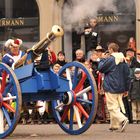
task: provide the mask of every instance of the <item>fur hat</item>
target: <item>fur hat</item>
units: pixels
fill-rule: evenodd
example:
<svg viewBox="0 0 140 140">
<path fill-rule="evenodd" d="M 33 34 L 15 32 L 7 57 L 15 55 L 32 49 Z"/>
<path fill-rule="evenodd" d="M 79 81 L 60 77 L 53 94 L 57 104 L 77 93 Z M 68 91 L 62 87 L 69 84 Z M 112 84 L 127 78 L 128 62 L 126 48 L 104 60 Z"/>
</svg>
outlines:
<svg viewBox="0 0 140 140">
<path fill-rule="evenodd" d="M 13 47 L 14 46 L 21 46 L 22 44 L 22 40 L 21 39 L 17 39 L 13 40 L 14 39 L 8 39 L 5 43 L 5 47 L 9 48 L 8 47 L 10 48 L 12 44 Z"/>
</svg>

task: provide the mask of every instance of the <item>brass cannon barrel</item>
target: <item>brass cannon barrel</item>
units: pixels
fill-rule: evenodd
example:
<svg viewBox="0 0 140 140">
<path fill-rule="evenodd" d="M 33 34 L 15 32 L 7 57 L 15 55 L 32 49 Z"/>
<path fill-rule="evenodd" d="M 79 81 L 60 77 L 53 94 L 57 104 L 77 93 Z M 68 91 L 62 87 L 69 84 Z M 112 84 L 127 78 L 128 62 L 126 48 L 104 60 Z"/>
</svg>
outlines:
<svg viewBox="0 0 140 140">
<path fill-rule="evenodd" d="M 48 34 L 41 40 L 30 49 L 28 49 L 26 54 L 23 56 L 15 63 L 14 68 L 17 68 L 23 65 L 26 61 L 28 53 L 31 51 L 33 52 L 33 57 L 34 59 L 38 57 L 46 50 L 48 45 L 57 37 L 59 37 L 63 36 L 64 32 L 63 30 L 60 26 L 56 25 L 55 24 L 52 28 L 51 32 L 50 33 L 46 33 Z M 31 63 L 29 61 L 31 60 L 28 60 L 27 64 Z"/>
</svg>

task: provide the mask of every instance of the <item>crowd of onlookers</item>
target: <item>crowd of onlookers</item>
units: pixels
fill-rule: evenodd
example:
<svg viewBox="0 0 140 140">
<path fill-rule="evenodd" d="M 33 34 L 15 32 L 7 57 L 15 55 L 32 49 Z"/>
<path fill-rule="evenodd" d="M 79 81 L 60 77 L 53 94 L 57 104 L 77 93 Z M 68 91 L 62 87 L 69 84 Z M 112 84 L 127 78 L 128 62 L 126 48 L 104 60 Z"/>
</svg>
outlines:
<svg viewBox="0 0 140 140">
<path fill-rule="evenodd" d="M 131 79 L 130 89 L 128 93 L 128 96 L 124 96 L 123 99 L 126 115 L 128 116 L 130 124 L 131 123 L 140 123 L 140 91 L 139 93 L 140 87 L 140 50 L 135 50 L 132 48 L 128 47 L 125 51 L 124 53 L 125 57 L 125 60 L 129 67 L 130 71 L 130 81 Z M 109 54 L 107 50 L 105 51 L 101 46 L 97 46 L 96 49 L 90 52 L 90 56 L 87 58 L 85 57 L 84 52 L 80 49 L 77 50 L 75 54 L 76 54 L 76 61 L 78 61 L 84 63 L 92 72 L 96 80 L 98 86 L 99 83 L 101 85 L 96 87 L 98 87 L 98 97 L 99 95 L 98 108 L 96 118 L 96 120 L 94 120 L 98 123 L 105 122 L 109 120 L 109 115 L 107 110 L 104 92 L 102 88 L 103 78 L 103 74 L 99 73 L 98 70 L 98 64 L 103 55 L 106 54 L 107 54 L 109 58 Z"/>
<path fill-rule="evenodd" d="M 98 105 L 97 114 L 95 120 L 96 123 L 105 123 L 109 121 L 109 114 L 106 105 L 106 100 L 103 88 L 102 87 L 103 82 L 104 78 L 104 75 L 98 71 L 98 65 L 99 61 L 103 58 L 104 55 L 108 55 L 109 58 L 110 56 L 108 50 L 106 50 L 102 47 L 98 45 L 96 48 L 88 53 L 87 57 L 82 49 L 77 49 L 75 53 L 75 60 L 73 61 L 77 61 L 83 63 L 93 74 L 97 84 L 98 90 Z M 131 83 L 130 88 L 128 95 L 129 96 L 123 97 L 123 98 L 126 114 L 129 118 L 129 122 L 138 123 L 140 123 L 140 91 L 139 93 L 140 87 L 140 50 L 135 50 L 132 48 L 128 47 L 125 51 L 124 56 L 125 54 L 126 61 L 129 66 L 130 70 Z M 32 124 L 39 123 L 37 124 L 46 123 L 50 123 L 55 122 L 55 121 L 52 115 L 50 104 L 50 102 L 48 102 L 38 101 L 37 103 L 33 102 L 29 103 L 29 108 L 24 109 L 21 115 L 21 119 L 20 123 L 27 124 Z M 57 52 L 57 56 L 49 46 L 48 51 L 49 65 L 51 66 L 55 73 L 58 73 L 59 71 L 67 62 L 65 58 L 65 54 L 63 51 Z M 2 59 L 3 62 L 7 64 L 8 60 L 5 54 Z M 42 108 L 37 108 L 33 106 L 42 106 Z M 15 49 L 14 52 L 12 49 L 14 48 L 10 47 L 11 50 L 15 53 Z M 12 68 L 12 63 L 10 65 Z"/>
</svg>

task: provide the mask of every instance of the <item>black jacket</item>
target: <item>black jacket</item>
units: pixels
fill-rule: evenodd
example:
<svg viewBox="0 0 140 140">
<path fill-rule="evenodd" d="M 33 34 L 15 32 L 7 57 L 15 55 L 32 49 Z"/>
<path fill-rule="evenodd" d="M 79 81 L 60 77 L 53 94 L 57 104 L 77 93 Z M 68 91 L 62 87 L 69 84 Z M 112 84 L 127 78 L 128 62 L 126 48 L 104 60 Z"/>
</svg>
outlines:
<svg viewBox="0 0 140 140">
<path fill-rule="evenodd" d="M 87 34 L 85 34 L 85 42 L 86 50 L 87 52 L 91 50 L 96 49 L 97 46 L 99 41 L 98 38 L 99 40 L 99 35 L 98 26 L 94 26 L 96 27 L 91 29 L 93 30 L 89 33 Z"/>
<path fill-rule="evenodd" d="M 131 100 L 137 100 L 135 101 L 139 100 L 140 102 L 140 80 L 134 79 L 132 79 L 130 85 L 129 96 Z"/>
<path fill-rule="evenodd" d="M 139 64 L 135 57 L 133 57 L 130 64 L 130 68 L 140 68 L 140 62 Z"/>
</svg>

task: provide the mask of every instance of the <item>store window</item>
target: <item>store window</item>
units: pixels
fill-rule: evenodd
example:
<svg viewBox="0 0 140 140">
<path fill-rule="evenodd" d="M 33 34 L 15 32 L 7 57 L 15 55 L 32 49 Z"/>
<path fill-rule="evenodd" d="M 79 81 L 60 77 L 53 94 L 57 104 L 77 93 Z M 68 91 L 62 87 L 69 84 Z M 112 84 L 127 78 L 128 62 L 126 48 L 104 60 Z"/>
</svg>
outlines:
<svg viewBox="0 0 140 140">
<path fill-rule="evenodd" d="M 123 51 L 127 48 L 129 39 L 132 37 L 136 40 L 136 9 L 135 0 L 127 0 L 127 2 L 122 0 L 112 0 L 112 5 L 108 6 L 100 0 L 97 5 L 98 6 L 94 5 L 94 0 L 93 2 L 93 6 L 91 3 L 92 1 L 86 2 L 88 1 L 69 0 L 65 0 L 65 1 L 62 13 L 62 19 L 64 26 L 68 27 L 69 32 L 71 32 L 71 36 L 65 32 L 64 39 L 66 40 L 64 43 L 64 50 L 69 49 L 68 51 L 72 50 L 72 54 L 68 53 L 74 58 L 75 50 L 81 48 L 87 53 L 86 50 L 85 40 L 83 35 L 82 33 L 80 34 L 79 32 L 81 28 L 81 31 L 84 31 L 83 27 L 87 27 L 89 20 L 90 17 L 97 17 L 98 21 L 100 38 L 100 45 L 107 49 L 108 44 L 111 42 L 115 42 L 119 44 L 121 51 Z M 88 11 L 84 12 L 82 12 L 86 9 L 91 9 L 92 6 L 92 9 Z M 77 12 L 77 8 L 78 10 L 82 9 L 81 12 Z M 71 16 L 69 11 L 74 14 Z M 67 40 L 70 40 L 68 44 Z M 93 15 L 91 14 L 93 11 Z M 79 18 L 83 18 L 82 20 Z M 68 46 L 72 46 L 71 48 Z M 99 5 L 100 2 L 100 7 Z M 70 43 L 71 40 L 71 44 Z"/>
<path fill-rule="evenodd" d="M 129 39 L 132 37 L 135 39 L 136 39 L 136 10 L 135 1 L 133 0 L 127 0 L 127 4 L 126 1 L 119 0 L 115 0 L 114 3 L 116 7 L 116 11 L 103 10 L 99 10 L 98 13 L 98 18 L 101 41 L 100 44 L 107 49 L 107 45 L 111 42 L 117 42 L 115 43 L 119 44 L 120 48 L 121 51 L 125 51 L 125 50 L 128 46 Z"/>
<path fill-rule="evenodd" d="M 6 40 L 10 38 L 19 38 L 23 40 L 23 47 L 26 48 L 30 48 L 36 42 L 38 42 L 39 38 L 39 13 L 37 4 L 36 0 L 1 0 L 0 5 L 0 42 L 1 48 Z"/>
</svg>

